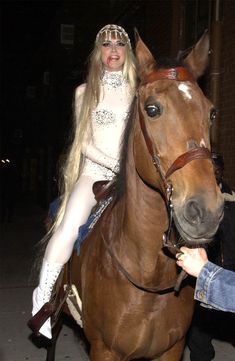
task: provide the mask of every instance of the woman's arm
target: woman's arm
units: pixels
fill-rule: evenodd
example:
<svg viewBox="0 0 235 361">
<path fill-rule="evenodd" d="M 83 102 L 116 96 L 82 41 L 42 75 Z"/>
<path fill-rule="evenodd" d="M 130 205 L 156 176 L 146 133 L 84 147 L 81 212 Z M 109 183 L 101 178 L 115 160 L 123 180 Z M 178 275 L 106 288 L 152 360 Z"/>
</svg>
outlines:
<svg viewBox="0 0 235 361">
<path fill-rule="evenodd" d="M 118 172 L 119 168 L 118 164 L 118 160 L 109 156 L 105 154 L 95 146 L 91 140 L 88 144 L 82 146 L 82 151 L 85 156 L 94 162 L 99 164 L 115 172 Z"/>
<path fill-rule="evenodd" d="M 86 84 L 85 83 L 78 86 L 75 91 L 75 96 L 74 103 L 75 107 L 74 108 L 76 121 L 78 125 L 79 122 L 79 117 L 81 109 L 83 98 L 86 86 Z"/>
</svg>

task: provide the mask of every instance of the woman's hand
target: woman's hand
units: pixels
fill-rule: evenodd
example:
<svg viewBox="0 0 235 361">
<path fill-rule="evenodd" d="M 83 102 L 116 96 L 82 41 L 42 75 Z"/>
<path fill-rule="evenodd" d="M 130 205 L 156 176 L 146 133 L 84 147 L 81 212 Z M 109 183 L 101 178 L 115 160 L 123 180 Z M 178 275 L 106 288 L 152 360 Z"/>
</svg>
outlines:
<svg viewBox="0 0 235 361">
<path fill-rule="evenodd" d="M 177 253 L 176 256 L 177 261 L 175 262 L 181 267 L 189 274 L 197 278 L 202 268 L 208 261 L 207 255 L 205 249 L 203 248 L 198 248 L 192 249 L 185 247 L 181 247 L 180 249 L 181 253 Z"/>
</svg>

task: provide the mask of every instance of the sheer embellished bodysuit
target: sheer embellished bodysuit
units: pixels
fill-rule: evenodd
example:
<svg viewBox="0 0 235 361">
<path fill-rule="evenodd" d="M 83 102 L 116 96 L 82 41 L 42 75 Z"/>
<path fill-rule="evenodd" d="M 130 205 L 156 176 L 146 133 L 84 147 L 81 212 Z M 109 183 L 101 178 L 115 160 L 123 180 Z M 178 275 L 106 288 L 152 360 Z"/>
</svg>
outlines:
<svg viewBox="0 0 235 361">
<path fill-rule="evenodd" d="M 72 252 L 73 246 L 78 234 L 79 227 L 85 223 L 93 207 L 96 203 L 92 190 L 93 182 L 100 180 L 111 180 L 119 169 L 119 156 L 123 133 L 128 115 L 132 98 L 129 86 L 121 72 L 109 72 L 105 71 L 102 79 L 101 90 L 101 99 L 97 107 L 92 113 L 92 125 L 91 134 L 83 145 L 82 150 L 84 157 L 84 163 L 82 171 L 68 202 L 63 220 L 51 238 L 46 249 L 45 257 L 48 262 L 63 264 L 67 262 Z M 77 88 L 76 93 L 76 113 L 79 112 L 79 107 L 85 88 L 84 84 Z"/>
</svg>

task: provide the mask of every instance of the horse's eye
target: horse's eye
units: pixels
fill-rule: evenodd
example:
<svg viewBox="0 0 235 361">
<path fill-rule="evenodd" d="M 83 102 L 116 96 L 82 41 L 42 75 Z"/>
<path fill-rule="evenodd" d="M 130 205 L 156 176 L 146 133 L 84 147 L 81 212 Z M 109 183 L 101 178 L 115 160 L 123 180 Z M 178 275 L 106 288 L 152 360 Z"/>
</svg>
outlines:
<svg viewBox="0 0 235 361">
<path fill-rule="evenodd" d="M 162 113 L 162 107 L 159 103 L 156 103 L 152 104 L 148 104 L 145 106 L 145 110 L 148 116 L 151 117 L 159 117 Z"/>
<path fill-rule="evenodd" d="M 217 113 L 217 111 L 214 107 L 212 110 L 211 108 L 210 115 L 210 119 L 212 122 L 216 119 Z"/>
</svg>

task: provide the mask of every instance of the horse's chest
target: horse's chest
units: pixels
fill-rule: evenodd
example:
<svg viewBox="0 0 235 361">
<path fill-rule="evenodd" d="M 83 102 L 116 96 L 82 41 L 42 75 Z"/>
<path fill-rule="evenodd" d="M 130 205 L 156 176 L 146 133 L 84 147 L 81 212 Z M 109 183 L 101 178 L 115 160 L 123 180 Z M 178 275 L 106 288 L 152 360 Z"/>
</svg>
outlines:
<svg viewBox="0 0 235 361">
<path fill-rule="evenodd" d="M 173 295 L 167 296 L 150 296 L 148 300 L 146 299 L 141 302 L 131 298 L 128 303 L 120 300 L 119 305 L 113 303 L 113 310 L 112 317 L 104 319 L 103 336 L 107 344 L 112 344 L 115 349 L 122 354 L 128 355 L 131 353 L 133 357 L 153 357 L 160 354 L 171 347 L 175 342 L 183 337 L 189 324 L 190 319 L 185 312 L 181 312 L 181 303 L 178 304 L 178 312 L 176 312 L 177 306 L 175 303 L 176 300 Z"/>
</svg>

